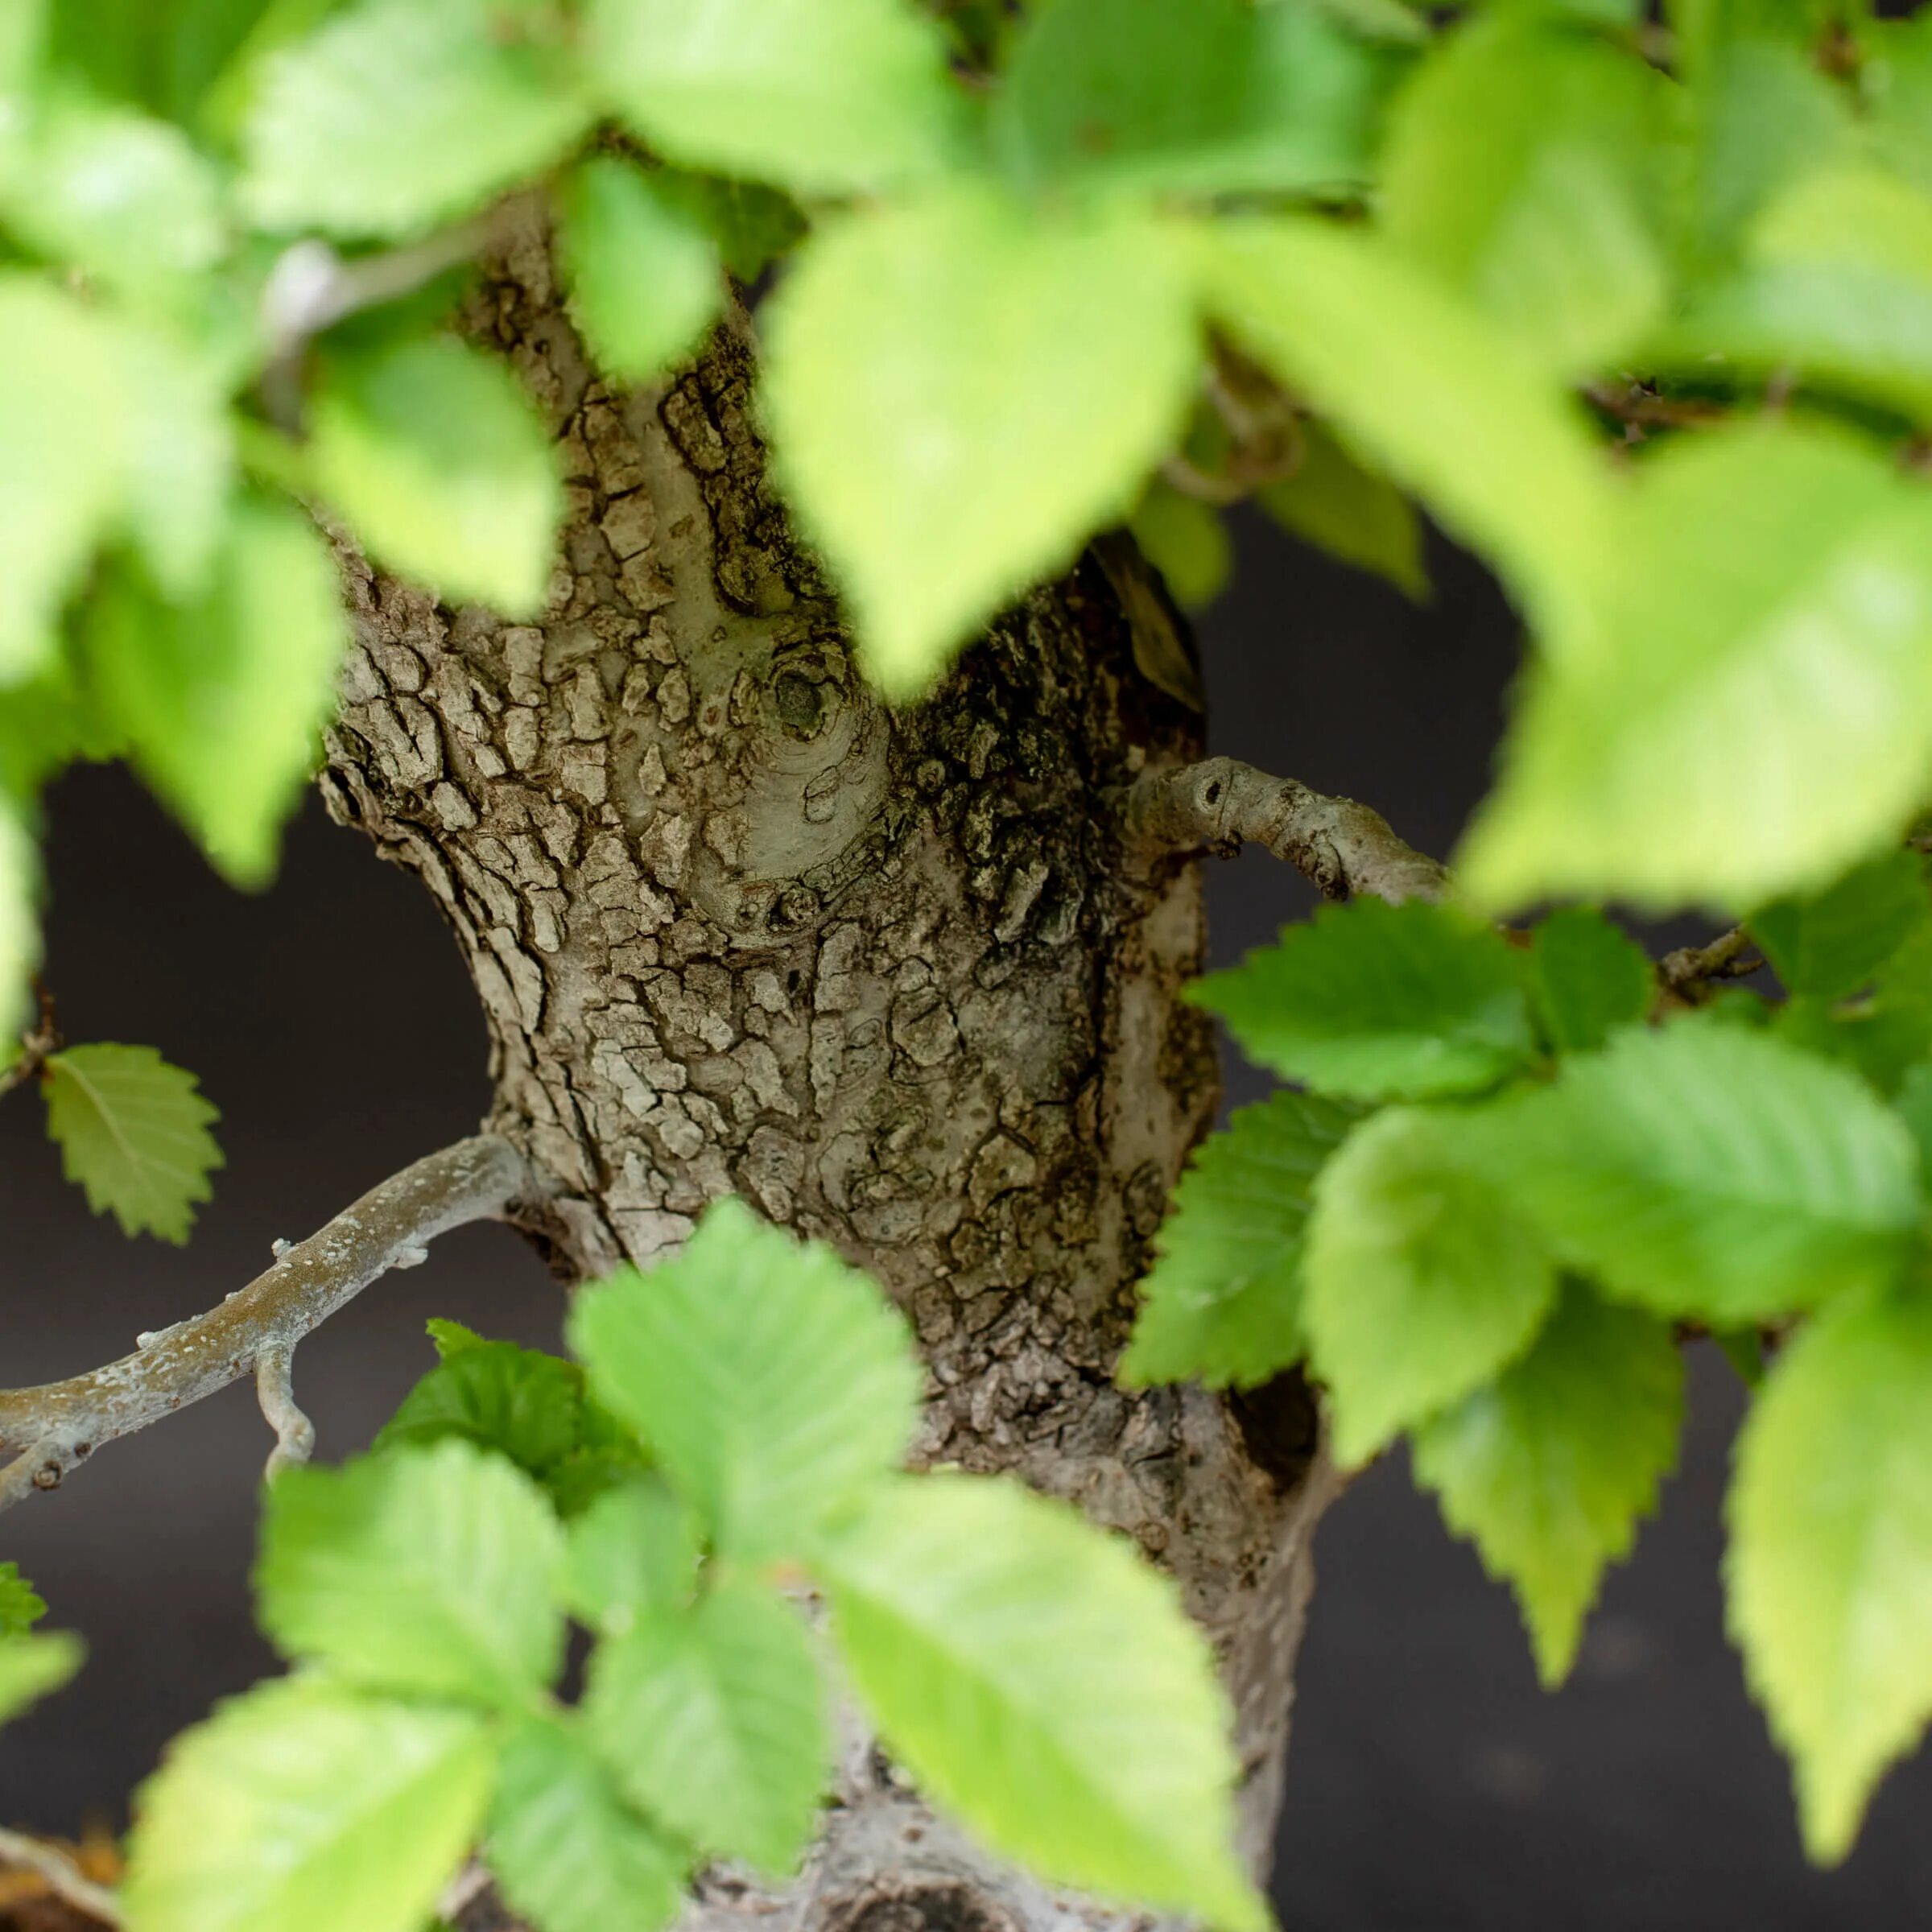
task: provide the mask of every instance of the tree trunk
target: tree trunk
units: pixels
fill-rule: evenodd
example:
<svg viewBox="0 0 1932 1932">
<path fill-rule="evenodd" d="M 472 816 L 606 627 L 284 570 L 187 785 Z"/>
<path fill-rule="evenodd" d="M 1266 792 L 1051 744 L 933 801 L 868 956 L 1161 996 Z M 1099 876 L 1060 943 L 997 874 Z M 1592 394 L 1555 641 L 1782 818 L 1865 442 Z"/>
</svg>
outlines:
<svg viewBox="0 0 1932 1932">
<path fill-rule="evenodd" d="M 469 304 L 468 327 L 513 361 L 555 427 L 569 480 L 569 518 L 543 621 L 510 625 L 349 564 L 358 638 L 324 781 L 332 809 L 423 880 L 455 932 L 488 1014 L 495 1096 L 491 1121 L 558 1184 L 526 1228 L 566 1282 L 664 1255 L 709 1200 L 734 1191 L 798 1233 L 826 1240 L 877 1276 L 912 1320 L 930 1370 L 919 1458 L 1014 1473 L 1129 1534 L 1174 1575 L 1222 1656 L 1238 1713 L 1245 1850 L 1262 1867 L 1272 1831 L 1312 1525 L 1327 1492 L 1313 1405 L 1298 1380 L 1228 1400 L 1191 1389 L 1123 1393 L 1112 1377 L 1167 1195 L 1217 1098 L 1209 1027 L 1177 994 L 1202 964 L 1204 921 L 1195 865 L 1134 848 L 1117 805 L 1134 774 L 1200 753 L 1182 637 L 1133 559 L 1092 557 L 1003 617 L 924 704 L 891 712 L 862 683 L 828 588 L 770 493 L 753 419 L 748 328 L 726 324 L 696 365 L 649 392 L 615 394 L 596 379 L 559 308 L 541 236 L 517 241 Z M 1111 1916 L 1002 1870 L 929 1811 L 855 1731 L 822 1837 L 799 1880 L 776 1892 L 708 1873 L 691 1919 L 720 1930 L 781 1915 L 803 1932 L 1026 1932 Z"/>
</svg>

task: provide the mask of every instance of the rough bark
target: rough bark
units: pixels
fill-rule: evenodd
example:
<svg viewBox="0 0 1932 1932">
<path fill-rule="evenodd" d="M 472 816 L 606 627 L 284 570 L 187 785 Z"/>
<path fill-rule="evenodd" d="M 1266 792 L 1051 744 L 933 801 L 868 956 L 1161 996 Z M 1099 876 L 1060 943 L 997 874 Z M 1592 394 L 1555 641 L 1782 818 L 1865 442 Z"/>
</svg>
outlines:
<svg viewBox="0 0 1932 1932">
<path fill-rule="evenodd" d="M 1166 1195 L 1217 1097 L 1212 1038 L 1177 992 L 1202 964 L 1204 923 L 1195 866 L 1135 844 L 1118 804 L 1135 777 L 1199 755 L 1184 643 L 1157 594 L 1115 553 L 1024 599 L 926 704 L 892 712 L 865 688 L 827 585 L 769 492 L 753 419 L 747 326 L 727 325 L 696 365 L 650 393 L 615 394 L 596 380 L 558 305 L 541 237 L 518 241 L 469 306 L 467 326 L 512 361 L 551 419 L 569 475 L 570 516 L 543 620 L 510 625 L 349 564 L 358 638 L 324 781 L 333 811 L 421 877 L 455 932 L 489 1018 L 496 1099 L 489 1121 L 554 1187 L 523 1221 L 566 1281 L 665 1254 L 709 1199 L 737 1191 L 778 1223 L 831 1242 L 877 1275 L 911 1318 L 930 1369 L 920 1457 L 1017 1474 L 1129 1534 L 1174 1573 L 1224 1657 L 1237 1709 L 1247 1851 L 1261 1865 L 1274 1817 L 1294 1649 L 1310 1581 L 1307 1541 L 1327 1490 L 1312 1403 L 1293 1380 L 1238 1400 L 1184 1389 L 1123 1393 L 1111 1378 Z M 822 1839 L 799 1880 L 777 1892 L 708 1875 L 693 1918 L 719 1930 L 758 1921 L 848 1932 L 1051 1927 L 1109 1915 L 1001 1871 L 923 1805 L 855 1734 Z"/>
</svg>

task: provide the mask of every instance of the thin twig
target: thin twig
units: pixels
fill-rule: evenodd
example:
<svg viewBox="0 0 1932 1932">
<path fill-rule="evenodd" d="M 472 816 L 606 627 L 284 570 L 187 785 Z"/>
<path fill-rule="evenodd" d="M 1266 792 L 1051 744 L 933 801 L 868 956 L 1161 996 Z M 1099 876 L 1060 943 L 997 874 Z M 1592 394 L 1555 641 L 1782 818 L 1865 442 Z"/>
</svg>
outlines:
<svg viewBox="0 0 1932 1932">
<path fill-rule="evenodd" d="M 530 1198 L 537 1185 L 523 1158 L 509 1142 L 486 1134 L 435 1153 L 381 1183 L 308 1240 L 280 1253 L 271 1268 L 211 1310 L 142 1338 L 137 1353 L 64 1381 L 0 1392 L 0 1450 L 18 1452 L 0 1471 L 0 1510 L 36 1489 L 50 1489 L 103 1443 L 139 1430 L 236 1381 L 270 1351 L 291 1352 L 296 1343 L 388 1269 L 419 1261 L 425 1243 L 459 1225 L 501 1216 L 514 1202 Z"/>
<path fill-rule="evenodd" d="M 272 1480 L 283 1468 L 308 1461 L 316 1441 L 313 1423 L 295 1401 L 292 1381 L 293 1344 L 266 1344 L 257 1356 L 255 1365 L 258 1397 L 264 1416 L 276 1433 L 276 1444 L 266 1462 L 264 1480 Z"/>
<path fill-rule="evenodd" d="M 70 1906 L 110 1927 L 120 1928 L 125 1922 L 118 1900 L 113 1892 L 89 1879 L 68 1855 L 57 1847 L 24 1833 L 0 1827 L 0 1862 L 31 1872 L 43 1882 L 50 1893 Z"/>
<path fill-rule="evenodd" d="M 1735 927 L 1703 946 L 1678 948 L 1663 956 L 1657 966 L 1659 980 L 1668 991 L 1688 999 L 1695 988 L 1711 980 L 1743 978 L 1757 971 L 1765 964 L 1761 957 L 1750 952 L 1752 940 L 1745 927 Z"/>
<path fill-rule="evenodd" d="M 1367 894 L 1392 902 L 1442 898 L 1448 877 L 1442 865 L 1407 846 L 1377 812 L 1353 801 L 1319 795 L 1294 780 L 1274 778 L 1233 758 L 1214 758 L 1145 774 L 1125 795 L 1123 811 L 1130 836 L 1168 849 L 1233 851 L 1242 841 L 1260 844 L 1297 868 L 1331 899 Z"/>
<path fill-rule="evenodd" d="M 35 985 L 38 1013 L 34 1025 L 20 1037 L 20 1056 L 0 1071 L 0 1096 L 40 1076 L 47 1062 L 65 1043 L 58 1026 L 52 994 L 44 983 L 36 979 Z"/>
</svg>

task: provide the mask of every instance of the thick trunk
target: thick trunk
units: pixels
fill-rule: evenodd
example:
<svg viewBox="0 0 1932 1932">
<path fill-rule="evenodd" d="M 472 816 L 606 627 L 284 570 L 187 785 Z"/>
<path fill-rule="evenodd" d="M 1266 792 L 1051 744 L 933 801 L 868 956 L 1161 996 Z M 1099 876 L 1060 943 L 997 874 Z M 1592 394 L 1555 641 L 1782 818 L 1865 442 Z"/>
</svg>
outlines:
<svg viewBox="0 0 1932 1932">
<path fill-rule="evenodd" d="M 1174 1573 L 1223 1654 L 1238 1710 L 1248 1848 L 1260 1864 L 1271 1831 L 1313 1520 L 1324 1496 L 1311 1403 L 1293 1381 L 1235 1402 L 1190 1389 L 1123 1393 L 1111 1378 L 1166 1198 L 1216 1097 L 1212 1038 L 1178 989 L 1202 962 L 1203 921 L 1195 867 L 1140 852 L 1124 834 L 1117 795 L 1138 771 L 1199 755 L 1179 639 L 1130 561 L 1092 559 L 1004 618 L 924 705 L 893 713 L 861 682 L 829 592 L 766 488 L 743 331 L 726 328 L 697 366 L 653 392 L 617 394 L 595 380 L 556 303 L 540 238 L 521 242 L 472 305 L 470 326 L 513 361 L 555 423 L 570 478 L 570 519 L 543 621 L 510 626 L 350 565 L 359 637 L 325 780 L 333 809 L 423 879 L 456 933 L 489 1015 L 496 1094 L 492 1123 L 556 1179 L 559 1192 L 529 1228 L 567 1280 L 662 1255 L 707 1202 L 729 1191 L 870 1269 L 910 1316 L 930 1367 L 922 1457 L 1017 1474 L 1130 1534 Z M 1105 1916 L 1000 1871 L 924 1808 L 863 1738 L 853 1738 L 823 1838 L 801 1879 L 775 1894 L 714 1873 L 695 1915 L 721 1928 L 779 1913 L 801 1929 L 1038 1928 Z"/>
</svg>

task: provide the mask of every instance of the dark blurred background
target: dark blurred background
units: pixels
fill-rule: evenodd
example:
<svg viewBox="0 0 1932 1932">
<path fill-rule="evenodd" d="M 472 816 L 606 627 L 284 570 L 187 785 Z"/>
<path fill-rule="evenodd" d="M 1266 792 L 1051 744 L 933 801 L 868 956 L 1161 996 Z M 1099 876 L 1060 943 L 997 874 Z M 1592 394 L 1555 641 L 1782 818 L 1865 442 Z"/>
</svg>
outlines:
<svg viewBox="0 0 1932 1932">
<path fill-rule="evenodd" d="M 1932 1916 L 1932 1849 L 1910 1822 L 1932 1797 L 1932 1766 L 1913 1765 L 1891 1780 L 1848 1866 L 1821 1876 L 1801 1861 L 1785 1779 L 1723 1636 L 1720 1502 L 1740 1393 L 1721 1360 L 1695 1360 L 1686 1456 L 1630 1566 L 1612 1575 L 1569 1687 L 1541 1694 L 1509 1600 L 1445 1532 L 1397 1456 L 1360 1478 L 1320 1530 L 1319 1586 L 1301 1670 L 1275 1894 L 1288 1932 L 1689 1932 L 1715 1925 L 1776 1932 L 1918 1926 Z M 228 1166 L 188 1250 L 126 1242 L 62 1182 L 29 1094 L 0 1104 L 0 1384 L 19 1385 L 91 1367 L 253 1276 L 278 1236 L 301 1237 L 388 1171 L 473 1129 L 486 1102 L 482 1030 L 470 991 L 426 895 L 310 806 L 292 832 L 279 885 L 257 899 L 226 890 L 125 775 L 95 770 L 65 779 L 52 800 L 50 972 L 69 1037 L 147 1042 L 197 1072 L 221 1109 Z M 251 1627 L 246 1580 L 266 1431 L 245 1385 L 106 1452 L 55 1496 L 32 1499 L 0 1523 L 0 1556 L 15 1558 L 93 1653 L 73 1686 L 0 1735 L 0 1822 L 71 1834 L 92 1816 L 116 1825 L 164 1740 L 273 1665 Z M 1445 853 L 1484 784 L 1517 651 L 1515 623 L 1492 584 L 1466 559 L 1435 546 L 1436 600 L 1425 609 L 1255 523 L 1243 525 L 1236 586 L 1202 623 L 1218 749 L 1375 803 L 1414 844 Z M 439 1242 L 425 1268 L 385 1280 L 303 1346 L 298 1385 L 331 1458 L 361 1447 L 431 1357 L 422 1322 L 436 1313 L 539 1345 L 557 1344 L 561 1301 L 531 1253 L 503 1231 L 482 1227 Z M 1229 960 L 1307 909 L 1309 895 L 1286 869 L 1253 854 L 1212 870 L 1216 954 Z M 1230 1100 L 1255 1098 L 1264 1081 L 1231 1063 Z"/>
</svg>

